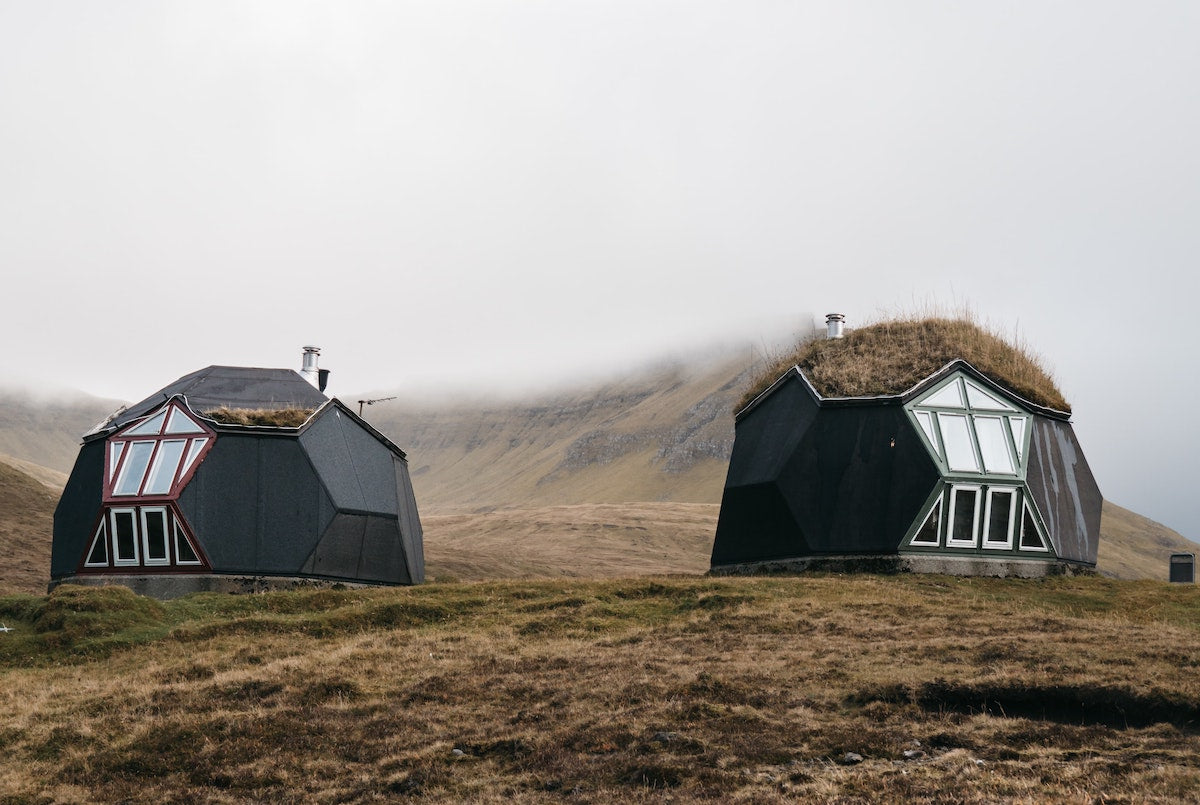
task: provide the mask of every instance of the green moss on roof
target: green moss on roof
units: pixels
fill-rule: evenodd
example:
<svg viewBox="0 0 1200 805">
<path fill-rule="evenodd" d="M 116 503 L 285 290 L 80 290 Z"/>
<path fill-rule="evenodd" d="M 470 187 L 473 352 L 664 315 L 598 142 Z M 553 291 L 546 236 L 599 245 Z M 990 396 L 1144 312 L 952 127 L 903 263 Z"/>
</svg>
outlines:
<svg viewBox="0 0 1200 805">
<path fill-rule="evenodd" d="M 909 389 L 955 359 L 963 359 L 1000 386 L 1036 404 L 1067 412 L 1071 408 L 1038 357 L 1020 345 L 967 319 L 931 317 L 922 319 L 885 321 L 848 331 L 842 339 L 826 339 L 823 334 L 802 341 L 792 350 L 778 358 L 753 383 L 736 407 L 741 410 L 792 366 L 798 366 L 823 397 L 851 397 L 900 394 Z"/>
<path fill-rule="evenodd" d="M 253 426 L 288 427 L 294 428 L 303 425 L 316 409 L 295 408 L 275 409 L 235 409 L 223 407 L 204 412 L 204 416 L 221 424 Z"/>
</svg>

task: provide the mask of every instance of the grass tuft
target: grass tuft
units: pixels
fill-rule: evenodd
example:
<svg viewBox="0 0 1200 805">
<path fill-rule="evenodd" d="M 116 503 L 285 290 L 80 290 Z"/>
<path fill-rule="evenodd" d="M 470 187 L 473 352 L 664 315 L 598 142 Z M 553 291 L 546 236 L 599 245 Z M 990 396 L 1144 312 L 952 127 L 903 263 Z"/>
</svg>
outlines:
<svg viewBox="0 0 1200 805">
<path fill-rule="evenodd" d="M 803 337 L 794 348 L 774 358 L 767 369 L 757 376 L 734 409 L 740 411 L 794 365 L 799 367 L 823 397 L 852 397 L 900 394 L 955 359 L 964 359 L 995 383 L 1036 404 L 1069 412 L 1070 407 L 1039 357 L 1018 340 L 977 323 L 968 311 L 953 317 L 934 316 L 893 318 L 848 331 L 842 339 L 826 339 L 822 333 Z"/>
<path fill-rule="evenodd" d="M 220 407 L 203 413 L 203 416 L 221 424 L 296 428 L 302 426 L 312 414 L 315 409 L 290 408 L 280 409 L 234 409 L 226 407 Z"/>
</svg>

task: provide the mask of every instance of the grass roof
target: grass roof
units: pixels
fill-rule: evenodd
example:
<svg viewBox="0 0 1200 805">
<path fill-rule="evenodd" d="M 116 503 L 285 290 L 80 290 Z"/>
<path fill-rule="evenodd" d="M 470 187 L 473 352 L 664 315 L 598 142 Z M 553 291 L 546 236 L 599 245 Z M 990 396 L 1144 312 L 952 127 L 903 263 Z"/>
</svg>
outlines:
<svg viewBox="0 0 1200 805">
<path fill-rule="evenodd" d="M 735 408 L 741 410 L 792 366 L 798 366 L 820 394 L 826 397 L 851 397 L 901 394 L 954 359 L 963 359 L 1000 386 L 1036 404 L 1068 412 L 1070 407 L 1040 359 L 1025 347 L 967 318 L 928 317 L 888 320 L 847 331 L 843 339 L 827 339 L 823 332 L 801 340 L 795 348 L 774 359 L 769 367 L 757 377 Z"/>
<path fill-rule="evenodd" d="M 222 407 L 205 412 L 204 416 L 218 423 L 249 426 L 288 427 L 293 428 L 302 426 L 316 409 L 306 408 L 263 409 L 237 409 Z"/>
</svg>

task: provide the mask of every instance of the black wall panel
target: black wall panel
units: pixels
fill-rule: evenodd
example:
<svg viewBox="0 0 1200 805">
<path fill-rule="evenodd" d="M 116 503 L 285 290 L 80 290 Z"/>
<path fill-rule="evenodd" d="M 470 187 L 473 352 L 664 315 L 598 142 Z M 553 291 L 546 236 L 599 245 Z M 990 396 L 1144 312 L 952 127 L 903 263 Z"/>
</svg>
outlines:
<svg viewBox="0 0 1200 805">
<path fill-rule="evenodd" d="M 93 535 L 93 529 L 102 506 L 105 441 L 99 440 L 83 444 L 55 511 L 53 525 L 53 537 L 50 576 L 57 577 L 74 573 Z"/>
</svg>

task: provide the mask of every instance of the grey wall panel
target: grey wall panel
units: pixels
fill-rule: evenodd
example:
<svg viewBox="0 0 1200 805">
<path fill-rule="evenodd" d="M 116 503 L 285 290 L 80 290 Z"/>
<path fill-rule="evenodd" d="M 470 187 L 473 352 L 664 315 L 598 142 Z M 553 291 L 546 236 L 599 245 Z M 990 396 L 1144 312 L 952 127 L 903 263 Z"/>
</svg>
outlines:
<svg viewBox="0 0 1200 805">
<path fill-rule="evenodd" d="M 215 441 L 209 454 L 181 495 L 179 501 L 180 508 L 216 571 L 254 573 L 257 567 L 259 476 L 259 439 L 229 434 L 221 434 Z"/>
<path fill-rule="evenodd" d="M 333 419 L 337 422 L 350 453 L 354 459 L 354 470 L 366 502 L 366 510 L 391 515 L 398 515 L 398 505 L 394 463 L 395 454 L 354 420 L 335 410 Z"/>
<path fill-rule="evenodd" d="M 338 514 L 322 536 L 310 559 L 304 565 L 308 572 L 320 575 L 351 579 L 357 578 L 367 525 L 368 517 L 359 515 Z"/>
<path fill-rule="evenodd" d="M 296 438 L 260 438 L 258 471 L 260 496 L 257 517 L 257 568 L 264 573 L 296 573 L 316 545 L 324 529 L 319 529 L 320 499 L 324 493 Z"/>
<path fill-rule="evenodd" d="M 373 510 L 368 501 L 356 467 L 356 457 L 352 454 L 340 421 L 345 418 L 336 408 L 330 407 L 300 436 L 300 441 L 319 478 L 329 493 L 334 504 L 338 509 L 364 512 Z M 376 442 L 374 447 L 392 455 L 382 445 Z"/>
<path fill-rule="evenodd" d="M 865 408 L 823 408 L 779 476 L 778 486 L 805 532 L 810 549 L 816 553 L 869 553 L 896 551 L 940 473 L 901 408 L 894 406 Z"/>
<path fill-rule="evenodd" d="M 359 570 L 357 576 L 365 580 L 407 584 L 412 582 L 405 560 L 398 519 L 371 516 L 367 519 Z"/>
<path fill-rule="evenodd" d="M 425 576 L 425 565 L 423 553 L 423 530 L 419 517 L 416 501 L 406 460 L 395 457 L 395 478 L 399 508 L 399 524 L 407 571 L 412 583 L 423 583 Z"/>
<path fill-rule="evenodd" d="M 768 482 L 776 478 L 798 443 L 817 415 L 818 407 L 798 377 L 792 376 L 768 398 L 735 425 L 735 440 L 725 487 L 733 487 Z"/>
<path fill-rule="evenodd" d="M 1056 554 L 1059 558 L 1095 564 L 1097 557 L 1103 499 L 1070 424 L 1035 415 L 1027 480 L 1029 491 L 1045 522 Z"/>
<path fill-rule="evenodd" d="M 102 506 L 105 440 L 96 440 L 82 446 L 54 514 L 50 576 L 56 577 L 73 573 L 90 544 L 95 524 Z"/>
</svg>

